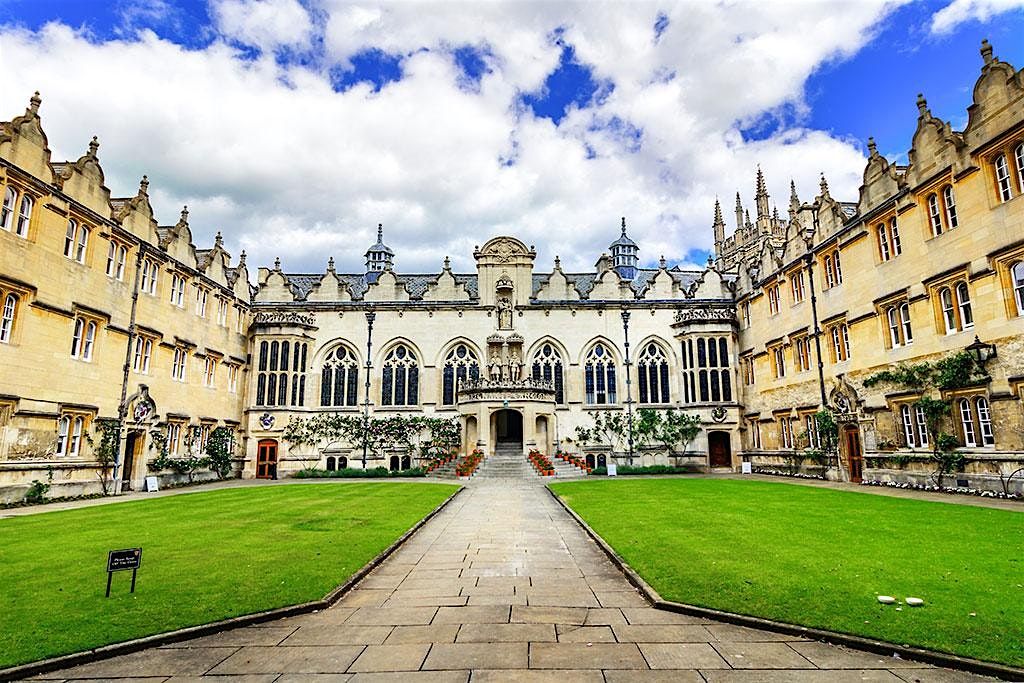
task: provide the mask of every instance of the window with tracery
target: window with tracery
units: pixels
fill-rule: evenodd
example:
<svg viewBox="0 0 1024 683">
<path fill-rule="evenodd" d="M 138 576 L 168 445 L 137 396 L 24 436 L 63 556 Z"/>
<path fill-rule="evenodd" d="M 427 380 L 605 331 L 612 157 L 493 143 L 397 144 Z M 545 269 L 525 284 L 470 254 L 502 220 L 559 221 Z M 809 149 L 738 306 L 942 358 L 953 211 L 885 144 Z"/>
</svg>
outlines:
<svg viewBox="0 0 1024 683">
<path fill-rule="evenodd" d="M 602 343 L 598 343 L 590 351 L 587 356 L 584 368 L 585 378 L 586 403 L 594 405 L 616 404 L 616 368 L 614 359 L 609 349 Z"/>
<path fill-rule="evenodd" d="M 668 362 L 664 351 L 658 344 L 651 342 L 643 348 L 637 360 L 638 383 L 640 403 L 669 403 L 670 399 Z"/>
<path fill-rule="evenodd" d="M 418 404 L 419 373 L 418 362 L 414 353 L 406 344 L 399 344 L 390 351 L 385 358 L 382 370 L 381 383 L 381 404 L 387 406 L 413 406 Z"/>
<path fill-rule="evenodd" d="M 685 403 L 722 402 L 732 402 L 730 355 L 727 337 L 712 336 L 686 339 L 682 343 L 682 366 L 683 394 Z M 753 367 L 751 358 L 750 378 L 753 382 Z"/>
<path fill-rule="evenodd" d="M 479 378 L 479 362 L 475 353 L 465 343 L 458 343 L 447 355 L 443 369 L 442 405 L 454 405 L 459 383 L 469 378 L 475 380 Z"/>
<path fill-rule="evenodd" d="M 565 401 L 564 392 L 563 363 L 561 357 L 551 343 L 545 343 L 535 354 L 532 365 L 532 377 L 537 380 L 543 379 L 552 382 L 555 392 L 555 402 L 562 405 Z"/>
<path fill-rule="evenodd" d="M 353 352 L 347 347 L 342 345 L 330 352 L 324 361 L 321 373 L 321 406 L 356 406 L 358 401 L 358 377 L 359 371 L 358 362 Z"/>
<path fill-rule="evenodd" d="M 288 341 L 274 341 L 260 342 L 257 366 L 256 404 L 262 406 L 304 406 L 304 397 L 307 343 L 297 342 L 293 345 Z M 290 403 L 288 389 L 290 384 L 292 389 Z"/>
</svg>

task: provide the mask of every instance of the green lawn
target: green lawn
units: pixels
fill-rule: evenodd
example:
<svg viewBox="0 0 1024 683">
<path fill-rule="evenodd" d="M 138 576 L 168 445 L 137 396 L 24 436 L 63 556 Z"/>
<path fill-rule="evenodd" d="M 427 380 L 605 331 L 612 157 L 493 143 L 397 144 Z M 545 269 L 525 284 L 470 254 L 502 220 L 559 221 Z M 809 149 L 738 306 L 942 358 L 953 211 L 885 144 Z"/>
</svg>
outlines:
<svg viewBox="0 0 1024 683">
<path fill-rule="evenodd" d="M 550 487 L 583 517 L 664 599 L 860 635 L 1019 666 L 1024 665 L 1024 513 L 904 499 L 781 483 L 709 479 L 589 480 Z M 881 606 L 875 595 L 924 598 L 926 605 L 920 608 Z"/>
<path fill-rule="evenodd" d="M 201 492 L 0 520 L 0 643 L 0 668 L 179 628 L 321 598 L 373 558 L 458 488 L 452 485 L 359 482 L 266 486 Z M 143 546 L 143 560 L 135 595 L 128 594 L 131 571 L 115 574 L 111 598 L 104 599 L 107 550 Z"/>
</svg>

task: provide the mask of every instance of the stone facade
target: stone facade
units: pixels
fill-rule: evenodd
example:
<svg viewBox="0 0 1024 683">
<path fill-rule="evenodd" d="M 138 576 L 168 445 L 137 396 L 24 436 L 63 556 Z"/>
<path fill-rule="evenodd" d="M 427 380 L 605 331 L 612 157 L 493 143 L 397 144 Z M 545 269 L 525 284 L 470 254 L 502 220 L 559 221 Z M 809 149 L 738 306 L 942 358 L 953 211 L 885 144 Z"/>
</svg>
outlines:
<svg viewBox="0 0 1024 683">
<path fill-rule="evenodd" d="M 923 96 L 918 99 L 919 116 L 906 166 L 893 165 L 879 154 L 872 140 L 858 202 L 834 200 L 824 178 L 815 200 L 803 203 L 793 190 L 786 220 L 768 212 L 769 199 L 759 172 L 757 185 L 757 219 L 751 224 L 737 199 L 738 231 L 726 239 L 720 209 L 716 209 L 716 264 L 737 272 L 741 379 L 743 385 L 744 449 L 758 465 L 779 465 L 788 451 L 807 444 L 806 418 L 821 405 L 821 394 L 844 403 L 841 451 L 847 474 L 851 465 L 867 479 L 927 483 L 933 467 L 926 462 L 929 451 L 911 405 L 920 396 L 886 384 L 865 388 L 863 379 L 892 365 L 940 359 L 967 348 L 976 338 L 995 347 L 997 356 L 985 365 L 991 379 L 945 394 L 955 402 L 950 427 L 969 459 L 965 474 L 952 477 L 972 487 L 1000 490 L 999 473 L 1006 475 L 1024 465 L 1024 413 L 1021 399 L 1024 382 L 1024 197 L 1024 75 L 994 57 L 987 42 L 982 47 L 983 64 L 964 131 L 956 131 L 932 114 Z M 819 320 L 824 391 L 819 385 L 812 300 Z"/>
<path fill-rule="evenodd" d="M 246 385 L 250 289 L 244 258 L 233 265 L 219 238 L 210 250 L 194 247 L 185 209 L 175 226 L 157 226 L 149 200 L 146 177 L 133 197 L 113 198 L 105 185 L 95 137 L 82 157 L 71 162 L 53 163 L 39 116 L 40 98 L 35 95 L 24 115 L 0 125 L 0 299 L 4 318 L 0 332 L 0 500 L 19 498 L 30 481 L 51 482 L 51 495 L 77 495 L 98 489 L 94 457 L 98 420 L 116 419 L 124 406 L 125 481 L 137 488 L 148 473 L 146 462 L 157 455 L 152 436 L 155 432 L 178 434 L 168 446 L 174 456 L 185 448 L 189 424 L 206 434 L 217 425 L 238 428 Z"/>
<path fill-rule="evenodd" d="M 864 387 L 864 378 L 896 363 L 941 358 L 979 339 L 995 346 L 997 356 L 986 364 L 991 379 L 959 390 L 968 412 L 954 426 L 970 459 L 966 475 L 971 484 L 993 487 L 1022 461 L 1024 368 L 1024 76 L 983 46 L 983 68 L 963 132 L 932 116 L 923 97 L 907 166 L 893 165 L 872 144 L 858 201 L 835 200 L 824 179 L 813 202 L 801 201 L 794 187 L 785 217 L 772 208 L 763 174 L 756 172 L 754 220 L 736 195 L 736 231 L 728 237 L 720 205 L 714 208 L 715 255 L 703 269 L 640 268 L 639 246 L 622 230 L 589 273 L 564 272 L 557 258 L 550 268 L 538 269 L 535 250 L 511 236 L 494 237 L 474 250 L 475 271 L 454 273 L 446 259 L 436 273 L 403 274 L 380 229 L 361 273 L 336 273 L 332 258 L 320 274 L 263 267 L 251 284 L 243 257 L 234 263 L 218 238 L 211 250 L 192 246 L 187 210 L 175 226 L 155 225 L 144 178 L 134 198 L 112 199 L 104 183 L 95 141 L 77 162 L 51 162 L 35 96 L 24 115 L 0 126 L 0 187 L 4 200 L 0 239 L 0 488 L 13 498 L 32 480 L 50 476 L 65 494 L 96 487 L 92 447 L 84 436 L 100 418 L 126 418 L 122 447 L 131 456 L 125 482 L 138 487 L 156 453 L 153 436 L 177 429 L 179 451 L 185 428 L 236 427 L 242 476 L 282 476 L 309 464 L 358 466 L 361 456 L 342 444 L 291 451 L 281 434 L 289 420 L 328 411 L 362 415 L 366 402 L 373 416 L 421 414 L 458 418 L 465 449 L 495 450 L 499 442 L 550 452 L 556 448 L 624 463 L 626 456 L 598 444 L 576 443 L 576 427 L 589 424 L 588 410 L 621 411 L 646 405 L 678 407 L 701 416 L 702 432 L 691 445 L 691 461 L 706 467 L 773 466 L 807 445 L 807 421 L 824 403 L 841 417 L 843 476 L 926 480 L 929 471 L 919 426 L 904 424 L 902 408 L 918 397 L 883 386 Z M 371 454 L 368 466 L 413 466 L 403 453 Z M 665 456 L 636 452 L 635 462 L 650 464 Z"/>
</svg>

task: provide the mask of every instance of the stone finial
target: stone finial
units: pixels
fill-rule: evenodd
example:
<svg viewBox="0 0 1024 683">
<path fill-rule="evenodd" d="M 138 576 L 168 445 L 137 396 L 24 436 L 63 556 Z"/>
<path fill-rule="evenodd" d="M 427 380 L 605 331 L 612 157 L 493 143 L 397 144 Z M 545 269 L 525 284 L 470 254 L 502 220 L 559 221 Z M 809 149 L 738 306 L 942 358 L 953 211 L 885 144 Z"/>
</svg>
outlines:
<svg viewBox="0 0 1024 683">
<path fill-rule="evenodd" d="M 993 48 L 987 39 L 983 39 L 981 46 L 980 53 L 986 66 L 991 64 L 994 60 L 993 53 Z"/>
<path fill-rule="evenodd" d="M 714 221 L 713 225 L 717 225 L 722 224 L 724 225 L 724 221 L 722 215 L 720 203 L 716 196 L 714 214 Z"/>
<path fill-rule="evenodd" d="M 799 206 L 800 201 L 796 190 L 795 181 L 791 178 L 790 187 L 791 193 L 790 198 L 790 202 L 791 206 Z"/>
<path fill-rule="evenodd" d="M 89 144 L 88 149 L 88 156 L 95 159 L 96 158 L 99 145 L 97 136 L 93 136 Z"/>
<path fill-rule="evenodd" d="M 281 259 L 278 257 L 276 257 L 274 263 L 274 270 L 280 272 L 281 268 Z"/>
<path fill-rule="evenodd" d="M 736 195 L 736 201 L 735 205 L 737 211 L 741 211 L 742 209 L 741 197 L 739 192 L 737 190 Z"/>
<path fill-rule="evenodd" d="M 29 111 L 33 114 L 38 114 L 38 111 L 41 104 L 41 99 L 39 91 L 35 91 L 33 95 L 30 99 Z"/>
<path fill-rule="evenodd" d="M 450 262 L 450 257 L 446 255 L 443 262 L 443 270 L 448 271 L 451 269 Z"/>
<path fill-rule="evenodd" d="M 778 221 L 779 219 L 779 215 L 778 208 L 777 206 L 773 206 L 773 210 L 772 215 L 774 220 Z"/>
<path fill-rule="evenodd" d="M 877 155 L 877 146 L 874 137 L 869 137 L 867 143 L 867 147 L 869 152 L 869 156 L 873 157 Z"/>
<path fill-rule="evenodd" d="M 749 209 L 746 209 L 744 213 L 744 217 L 745 225 L 750 225 L 751 223 Z"/>
<path fill-rule="evenodd" d="M 821 175 L 821 182 L 817 184 L 821 189 L 821 197 L 828 197 L 828 182 L 825 178 L 825 174 L 823 172 Z"/>
<path fill-rule="evenodd" d="M 382 243 L 382 234 L 383 230 L 382 227 L 382 223 L 378 223 L 377 236 L 377 241 L 378 243 Z"/>
<path fill-rule="evenodd" d="M 757 196 L 767 195 L 766 182 L 762 171 L 759 164 L 757 165 L 756 182 L 756 192 Z"/>
<path fill-rule="evenodd" d="M 927 101 L 923 94 L 919 93 L 916 101 L 917 107 L 921 116 L 925 116 L 928 115 L 928 108 Z"/>
<path fill-rule="evenodd" d="M 560 256 L 556 255 L 555 254 L 554 261 L 554 269 L 557 270 L 561 270 Z"/>
<path fill-rule="evenodd" d="M 660 258 L 659 261 L 659 268 L 663 270 L 667 268 L 667 262 L 663 254 Z"/>
<path fill-rule="evenodd" d="M 223 247 L 223 238 L 222 234 L 219 230 L 215 236 L 215 245 L 218 247 Z"/>
<path fill-rule="evenodd" d="M 242 250 L 239 256 L 239 266 L 244 266 L 246 262 L 246 259 L 247 255 L 245 250 Z"/>
<path fill-rule="evenodd" d="M 621 233 L 624 237 L 626 234 L 626 218 L 623 216 L 621 219 Z"/>
<path fill-rule="evenodd" d="M 187 205 L 184 205 L 180 215 L 180 219 L 179 223 L 184 224 L 188 224 L 189 211 Z"/>
<path fill-rule="evenodd" d="M 712 256 L 709 252 L 707 259 L 707 265 L 709 268 L 713 265 L 714 261 Z"/>
<path fill-rule="evenodd" d="M 333 256 L 329 257 L 327 265 L 327 271 L 333 273 L 335 269 L 335 262 Z"/>
<path fill-rule="evenodd" d="M 148 195 L 149 180 L 147 175 L 143 175 L 140 181 L 139 193 L 143 195 Z"/>
</svg>

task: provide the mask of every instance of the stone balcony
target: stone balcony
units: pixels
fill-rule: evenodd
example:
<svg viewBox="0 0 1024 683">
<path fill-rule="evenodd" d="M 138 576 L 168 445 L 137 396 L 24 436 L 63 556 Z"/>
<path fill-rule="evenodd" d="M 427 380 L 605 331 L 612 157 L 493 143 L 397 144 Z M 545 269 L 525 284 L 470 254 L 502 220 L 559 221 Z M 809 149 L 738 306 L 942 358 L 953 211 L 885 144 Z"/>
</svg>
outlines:
<svg viewBox="0 0 1024 683">
<path fill-rule="evenodd" d="M 497 379 L 493 380 L 484 378 L 464 380 L 459 384 L 458 397 L 460 403 L 491 401 L 523 400 L 534 401 L 553 402 L 555 393 L 553 381 L 527 377 L 518 380 L 506 379 Z"/>
</svg>

